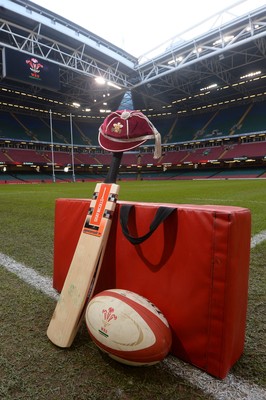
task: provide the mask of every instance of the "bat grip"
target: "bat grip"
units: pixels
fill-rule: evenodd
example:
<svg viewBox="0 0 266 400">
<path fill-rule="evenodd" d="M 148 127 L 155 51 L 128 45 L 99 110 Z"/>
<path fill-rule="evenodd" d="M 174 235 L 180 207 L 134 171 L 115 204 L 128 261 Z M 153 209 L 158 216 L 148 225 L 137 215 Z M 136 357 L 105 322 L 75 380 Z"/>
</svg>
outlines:
<svg viewBox="0 0 266 400">
<path fill-rule="evenodd" d="M 124 152 L 113 152 L 112 161 L 107 176 L 104 181 L 104 183 L 116 183 L 116 181 L 120 165 L 123 153 Z"/>
</svg>

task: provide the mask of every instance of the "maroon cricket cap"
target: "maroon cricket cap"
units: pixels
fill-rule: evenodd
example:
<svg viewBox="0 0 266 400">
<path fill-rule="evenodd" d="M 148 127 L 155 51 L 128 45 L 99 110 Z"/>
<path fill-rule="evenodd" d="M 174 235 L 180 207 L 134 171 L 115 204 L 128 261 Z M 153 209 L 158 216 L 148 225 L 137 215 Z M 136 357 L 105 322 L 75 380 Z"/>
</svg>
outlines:
<svg viewBox="0 0 266 400">
<path fill-rule="evenodd" d="M 99 129 L 99 133 L 98 138 L 100 146 L 104 149 L 113 152 L 121 152 L 133 149 L 141 145 L 150 139 L 155 139 L 155 147 L 154 158 L 159 158 L 161 155 L 161 135 L 147 117 L 139 111 L 123 110 L 120 110 L 113 112 L 106 117 Z"/>
</svg>

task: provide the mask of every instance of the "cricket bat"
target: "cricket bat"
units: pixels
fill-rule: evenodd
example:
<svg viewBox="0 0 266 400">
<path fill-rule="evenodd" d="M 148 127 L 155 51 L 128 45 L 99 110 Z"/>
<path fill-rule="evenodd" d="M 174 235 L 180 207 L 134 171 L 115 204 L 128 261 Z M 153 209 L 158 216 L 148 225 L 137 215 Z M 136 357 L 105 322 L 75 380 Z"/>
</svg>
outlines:
<svg viewBox="0 0 266 400">
<path fill-rule="evenodd" d="M 123 152 L 113 153 L 112 162 L 107 176 L 103 183 L 96 184 L 95 190 L 77 245 L 74 255 L 57 304 L 47 330 L 47 337 L 56 345 L 63 348 L 70 347 L 75 337 L 81 322 L 87 302 L 92 295 L 99 273 L 112 222 L 112 215 L 115 209 L 120 186 L 116 184 L 116 180 Z"/>
</svg>

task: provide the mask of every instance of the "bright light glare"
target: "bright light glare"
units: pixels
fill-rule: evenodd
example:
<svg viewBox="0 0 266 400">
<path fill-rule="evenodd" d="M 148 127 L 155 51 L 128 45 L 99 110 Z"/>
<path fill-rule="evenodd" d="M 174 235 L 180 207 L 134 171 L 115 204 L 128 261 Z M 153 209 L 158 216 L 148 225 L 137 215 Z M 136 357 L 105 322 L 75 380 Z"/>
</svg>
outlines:
<svg viewBox="0 0 266 400">
<path fill-rule="evenodd" d="M 102 85 L 106 83 L 105 79 L 102 77 L 99 77 L 95 78 L 95 80 L 97 83 Z"/>
</svg>

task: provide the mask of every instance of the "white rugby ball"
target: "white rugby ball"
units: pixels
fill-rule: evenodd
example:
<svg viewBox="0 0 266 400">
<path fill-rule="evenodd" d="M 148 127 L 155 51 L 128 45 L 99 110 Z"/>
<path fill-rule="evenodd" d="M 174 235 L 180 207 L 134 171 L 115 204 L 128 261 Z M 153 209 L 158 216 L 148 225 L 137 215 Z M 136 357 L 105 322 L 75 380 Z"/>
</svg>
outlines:
<svg viewBox="0 0 266 400">
<path fill-rule="evenodd" d="M 154 364 L 159 362 L 165 358 L 170 350 L 172 342 L 172 337 L 170 328 L 166 319 L 159 309 L 146 298 L 131 291 L 120 289 L 111 289 L 100 292 L 90 300 L 86 309 L 85 318 L 88 331 L 93 341 L 100 349 L 116 360 L 125 364 L 137 366 Z"/>
</svg>

